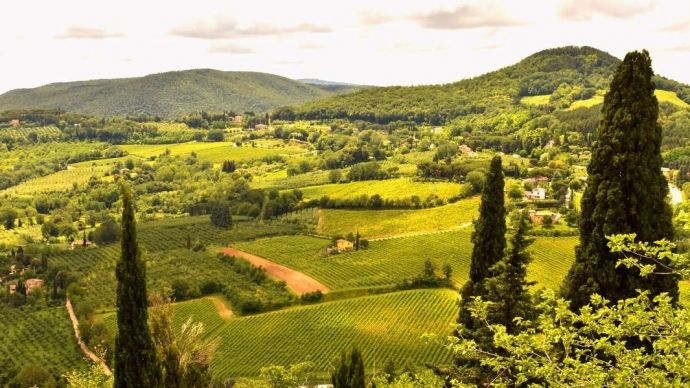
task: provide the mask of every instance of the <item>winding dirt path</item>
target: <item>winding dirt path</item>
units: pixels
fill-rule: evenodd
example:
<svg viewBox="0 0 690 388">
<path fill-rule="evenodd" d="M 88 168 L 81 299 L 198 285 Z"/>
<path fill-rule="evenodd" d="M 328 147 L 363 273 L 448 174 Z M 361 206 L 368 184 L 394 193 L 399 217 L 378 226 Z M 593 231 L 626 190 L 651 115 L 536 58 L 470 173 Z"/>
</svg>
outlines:
<svg viewBox="0 0 690 388">
<path fill-rule="evenodd" d="M 305 274 L 273 262 L 262 257 L 232 248 L 224 248 L 219 251 L 228 255 L 242 258 L 248 261 L 255 266 L 263 267 L 268 275 L 276 279 L 284 281 L 289 288 L 298 295 L 319 290 L 323 293 L 327 293 L 331 290 L 326 286 L 315 279 Z"/>
<path fill-rule="evenodd" d="M 72 306 L 71 302 L 68 298 L 66 301 L 66 307 L 79 347 L 86 357 L 103 368 L 103 370 L 107 375 L 111 375 L 113 373 L 111 371 L 102 359 L 100 358 L 90 350 L 81 338 L 77 319 Z"/>
<path fill-rule="evenodd" d="M 213 296 L 209 296 L 205 298 L 210 300 L 214 305 L 220 317 L 227 321 L 232 319 L 234 316 L 234 314 L 220 298 Z"/>
</svg>

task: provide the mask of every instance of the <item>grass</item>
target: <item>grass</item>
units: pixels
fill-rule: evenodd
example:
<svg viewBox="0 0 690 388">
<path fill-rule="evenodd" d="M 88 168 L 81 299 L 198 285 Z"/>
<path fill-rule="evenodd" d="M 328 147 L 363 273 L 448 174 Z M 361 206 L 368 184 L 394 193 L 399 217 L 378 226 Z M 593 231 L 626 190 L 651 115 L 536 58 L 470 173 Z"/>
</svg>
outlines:
<svg viewBox="0 0 690 388">
<path fill-rule="evenodd" d="M 446 262 L 452 266 L 455 281 L 459 286 L 467 280 L 472 245 L 470 241 L 471 230 L 469 228 L 456 231 L 372 241 L 368 249 L 327 256 L 324 249 L 331 243 L 327 240 L 304 235 L 290 236 L 280 236 L 233 244 L 233 247 L 253 253 L 307 274 L 315 278 L 335 290 L 392 286 L 400 283 L 403 279 L 413 277 L 419 274 L 426 259 L 430 259 L 440 269 Z M 531 247 L 534 259 L 529 268 L 529 277 L 544 286 L 557 288 L 574 258 L 575 237 L 540 237 Z"/>
<path fill-rule="evenodd" d="M 64 307 L 48 308 L 35 308 L 28 306 L 20 308 L 10 308 L 0 306 L 0 333 L 0 361 L 4 360 L 19 370 L 26 364 L 36 364 L 45 367 L 57 380 L 61 380 L 61 375 L 70 370 L 86 367 L 87 363 L 80 352 L 69 320 L 67 311 Z"/>
<path fill-rule="evenodd" d="M 675 92 L 656 89 L 655 94 L 659 102 L 659 103 L 666 102 L 673 104 L 682 108 L 686 108 L 690 107 L 690 105 L 679 98 Z M 579 108 L 590 107 L 604 103 L 604 97 L 605 91 L 599 91 L 594 97 L 584 100 L 574 101 L 566 110 L 573 110 Z"/>
<path fill-rule="evenodd" d="M 414 290 L 331 302 L 231 320 L 214 332 L 211 338 L 219 341 L 212 367 L 213 373 L 221 377 L 240 376 L 258 376 L 260 368 L 269 365 L 285 365 L 309 360 L 315 363 L 316 369 L 325 374 L 342 350 L 349 349 L 356 344 L 362 352 L 369 373 L 374 366 L 379 370 L 390 359 L 400 366 L 408 365 L 420 367 L 428 363 L 441 363 L 449 361 L 449 353 L 439 344 L 425 344 L 421 337 L 426 333 L 445 335 L 449 333 L 457 313 L 457 293 L 447 290 Z"/>
<path fill-rule="evenodd" d="M 188 155 L 193 152 L 196 153 L 199 160 L 219 163 L 226 160 L 245 161 L 260 159 L 266 156 L 285 155 L 299 154 L 305 152 L 304 148 L 292 145 L 285 147 L 282 143 L 274 142 L 256 142 L 257 147 L 246 146 L 238 147 L 233 143 L 227 142 L 188 142 L 184 143 L 156 145 L 123 145 L 119 147 L 131 154 L 145 159 L 163 154 L 167 150 L 173 155 Z"/>
<path fill-rule="evenodd" d="M 448 182 L 425 182 L 415 181 L 408 178 L 400 178 L 396 179 L 369 181 L 360 181 L 354 182 L 305 187 L 300 189 L 304 195 L 305 200 L 316 199 L 326 196 L 332 199 L 351 199 L 363 195 L 371 196 L 378 193 L 382 198 L 392 200 L 409 198 L 414 195 L 418 196 L 423 200 L 431 195 L 435 195 L 441 198 L 446 199 L 458 195 L 461 188 L 460 184 Z"/>
<path fill-rule="evenodd" d="M 534 106 L 544 105 L 548 105 L 550 102 L 551 95 L 538 95 L 536 96 L 529 96 L 523 97 L 520 99 L 520 103 L 522 104 Z"/>
<path fill-rule="evenodd" d="M 388 210 L 356 210 L 334 209 L 321 209 L 317 232 L 326 235 L 346 235 L 358 230 L 364 238 L 376 238 L 415 233 L 422 233 L 457 228 L 472 221 L 478 215 L 479 197 L 473 197 L 440 207 L 417 210 L 400 209 Z"/>
</svg>

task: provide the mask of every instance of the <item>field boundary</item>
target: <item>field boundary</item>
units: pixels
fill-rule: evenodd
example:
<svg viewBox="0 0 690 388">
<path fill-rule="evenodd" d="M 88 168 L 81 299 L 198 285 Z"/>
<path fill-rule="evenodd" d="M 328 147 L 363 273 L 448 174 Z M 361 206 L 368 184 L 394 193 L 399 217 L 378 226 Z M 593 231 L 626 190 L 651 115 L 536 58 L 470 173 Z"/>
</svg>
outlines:
<svg viewBox="0 0 690 388">
<path fill-rule="evenodd" d="M 321 291 L 322 293 L 326 293 L 330 292 L 330 288 L 313 278 L 303 273 L 282 265 L 276 263 L 265 258 L 246 252 L 233 248 L 220 248 L 220 252 L 230 256 L 238 257 L 248 261 L 253 265 L 264 268 L 267 274 L 274 278 L 285 282 L 288 288 L 299 295 L 309 292 Z"/>
</svg>

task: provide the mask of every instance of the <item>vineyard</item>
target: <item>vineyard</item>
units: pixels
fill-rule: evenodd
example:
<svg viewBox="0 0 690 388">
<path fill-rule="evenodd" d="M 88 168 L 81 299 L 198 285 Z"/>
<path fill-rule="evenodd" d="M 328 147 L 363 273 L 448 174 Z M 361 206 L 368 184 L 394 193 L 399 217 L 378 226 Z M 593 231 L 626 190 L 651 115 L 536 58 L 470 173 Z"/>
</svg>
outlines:
<svg viewBox="0 0 690 388">
<path fill-rule="evenodd" d="M 386 199 L 392 200 L 409 198 L 414 195 L 418 196 L 422 201 L 433 194 L 440 198 L 445 199 L 458 195 L 462 189 L 460 184 L 448 182 L 419 182 L 406 178 L 394 179 L 373 181 L 362 181 L 338 184 L 331 184 L 316 186 L 305 187 L 299 190 L 303 192 L 305 200 L 316 199 L 326 196 L 332 199 L 352 199 L 362 195 L 366 195 L 370 196 L 377 194 Z"/>
<path fill-rule="evenodd" d="M 76 185 L 84 185 L 93 177 L 100 179 L 106 179 L 105 174 L 111 169 L 107 166 L 97 166 L 93 167 L 73 168 L 56 172 L 52 174 L 28 180 L 5 190 L 2 192 L 18 195 L 31 195 L 37 193 L 60 192 L 71 190 Z"/>
<path fill-rule="evenodd" d="M 214 281 L 224 284 L 236 284 L 247 289 L 254 289 L 255 287 L 229 268 L 227 263 L 218 258 L 214 247 L 225 245 L 231 242 L 293 232 L 295 226 L 278 222 L 261 224 L 253 222 L 237 222 L 232 230 L 221 229 L 213 227 L 205 216 L 162 220 L 141 224 L 139 237 L 142 249 L 147 260 L 147 277 L 149 290 L 157 293 L 170 286 L 172 281 L 177 279 L 184 280 L 193 288 L 198 288 L 203 282 Z M 79 282 L 80 288 L 74 298 L 75 303 L 87 303 L 94 307 L 107 308 L 114 305 L 115 291 L 115 265 L 120 253 L 118 244 L 111 244 L 100 248 L 65 252 L 49 258 L 49 265 L 57 267 L 65 268 L 85 274 Z M 194 241 L 198 241 L 206 247 L 206 251 L 194 252 L 185 248 L 188 235 Z"/>
<path fill-rule="evenodd" d="M 341 352 L 356 344 L 362 352 L 369 373 L 374 368 L 381 368 L 390 359 L 400 366 L 421 367 L 428 363 L 441 363 L 449 361 L 449 354 L 439 344 L 426 344 L 421 337 L 428 332 L 443 336 L 450 332 L 457 313 L 456 301 L 457 293 L 447 290 L 416 290 L 343 300 L 231 320 L 212 333 L 211 339 L 219 342 L 212 366 L 214 374 L 224 377 L 235 376 L 257 376 L 261 367 L 279 364 L 283 365 L 305 361 L 315 362 L 317 371 L 329 372 L 333 361 Z"/>
<path fill-rule="evenodd" d="M 35 133 L 38 137 L 39 141 L 44 142 L 58 140 L 62 132 L 57 127 L 51 126 L 45 127 L 24 127 L 0 129 L 0 139 L 23 140 L 28 140 L 30 134 Z"/>
<path fill-rule="evenodd" d="M 152 145 L 124 145 L 120 147 L 130 154 L 142 158 L 148 158 L 157 156 L 169 151 L 171 155 L 187 155 L 195 152 L 199 160 L 217 163 L 227 160 L 244 161 L 249 161 L 259 159 L 268 156 L 299 154 L 305 152 L 305 148 L 294 146 L 285 146 L 281 143 L 256 142 L 256 147 L 245 145 L 238 148 L 234 143 L 224 142 L 187 142 L 187 143 Z"/>
<path fill-rule="evenodd" d="M 471 222 L 478 215 L 479 196 L 461 200 L 455 203 L 439 207 L 419 210 L 362 210 L 324 209 L 320 211 L 321 217 L 318 224 L 317 233 L 327 235 L 345 235 L 358 231 L 365 238 L 376 238 L 415 233 L 448 230 Z"/>
<path fill-rule="evenodd" d="M 452 266 L 454 280 L 459 286 L 467 279 L 472 246 L 470 240 L 471 228 L 456 231 L 372 241 L 368 249 L 333 255 L 326 255 L 325 248 L 331 243 L 327 240 L 303 235 L 274 237 L 233 244 L 235 248 L 258 255 L 304 273 L 315 278 L 335 290 L 398 285 L 403 279 L 414 277 L 421 272 L 424 261 L 429 259 L 440 269 L 446 262 Z M 539 285 L 557 288 L 573 260 L 576 237 L 540 237 L 531 247 L 534 259 L 529 268 L 529 278 L 539 281 Z"/>
<path fill-rule="evenodd" d="M 20 369 L 27 364 L 35 364 L 44 366 L 53 374 L 56 380 L 60 380 L 62 374 L 70 370 L 86 367 L 87 364 L 77 345 L 67 312 L 64 307 L 35 309 L 31 307 L 15 308 L 0 307 L 0 364 Z"/>
</svg>

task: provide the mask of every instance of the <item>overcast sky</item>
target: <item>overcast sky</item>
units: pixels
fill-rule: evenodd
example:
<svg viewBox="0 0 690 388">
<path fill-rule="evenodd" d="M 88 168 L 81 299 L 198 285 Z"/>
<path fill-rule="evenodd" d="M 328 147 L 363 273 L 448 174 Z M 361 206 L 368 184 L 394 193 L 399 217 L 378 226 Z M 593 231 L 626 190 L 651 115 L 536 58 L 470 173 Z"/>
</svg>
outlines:
<svg viewBox="0 0 690 388">
<path fill-rule="evenodd" d="M 478 75 L 516 62 L 528 55 L 546 48 L 570 45 L 590 45 L 621 57 L 629 50 L 647 48 L 652 55 L 656 73 L 690 84 L 690 1 L 632 0 L 521 0 L 517 1 L 373 0 L 285 0 L 215 1 L 211 0 L 177 1 L 120 0 L 114 1 L 74 0 L 49 1 L 23 0 L 3 2 L 2 11 L 0 57 L 0 93 L 14 88 L 39 86 L 50 82 L 136 76 L 172 70 L 207 68 L 269 72 L 293 78 L 313 78 L 376 85 L 444 83 Z"/>
</svg>

